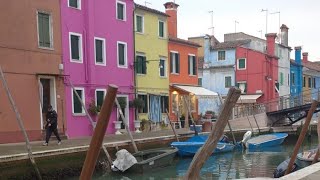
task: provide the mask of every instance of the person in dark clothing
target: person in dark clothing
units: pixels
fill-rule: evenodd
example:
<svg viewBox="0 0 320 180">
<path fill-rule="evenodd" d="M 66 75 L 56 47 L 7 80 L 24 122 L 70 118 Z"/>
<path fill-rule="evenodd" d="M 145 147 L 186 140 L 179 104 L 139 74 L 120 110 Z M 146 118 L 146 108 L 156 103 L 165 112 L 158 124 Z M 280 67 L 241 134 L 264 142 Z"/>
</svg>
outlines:
<svg viewBox="0 0 320 180">
<path fill-rule="evenodd" d="M 44 146 L 48 146 L 48 143 L 52 133 L 52 131 L 57 138 L 58 140 L 58 145 L 62 144 L 61 143 L 61 140 L 59 134 L 58 135 L 57 124 L 57 114 L 55 110 L 54 111 L 51 105 L 49 105 L 47 114 L 46 115 L 46 119 L 47 123 L 45 127 L 46 129 L 46 140 L 43 144 Z"/>
</svg>

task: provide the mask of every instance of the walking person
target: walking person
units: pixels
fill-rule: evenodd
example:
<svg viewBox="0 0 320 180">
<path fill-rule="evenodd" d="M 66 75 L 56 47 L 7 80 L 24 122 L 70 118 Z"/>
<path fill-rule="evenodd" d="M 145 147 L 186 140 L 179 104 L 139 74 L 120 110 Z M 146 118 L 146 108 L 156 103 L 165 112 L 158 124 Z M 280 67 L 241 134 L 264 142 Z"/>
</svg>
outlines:
<svg viewBox="0 0 320 180">
<path fill-rule="evenodd" d="M 47 123 L 45 127 L 46 129 L 46 140 L 43 144 L 43 146 L 48 146 L 49 140 L 51 136 L 52 133 L 52 131 L 58 140 L 58 145 L 62 144 L 61 143 L 61 140 L 59 134 L 58 135 L 57 124 L 57 114 L 55 110 L 53 109 L 51 105 L 49 105 L 47 114 L 46 115 L 46 119 Z"/>
</svg>

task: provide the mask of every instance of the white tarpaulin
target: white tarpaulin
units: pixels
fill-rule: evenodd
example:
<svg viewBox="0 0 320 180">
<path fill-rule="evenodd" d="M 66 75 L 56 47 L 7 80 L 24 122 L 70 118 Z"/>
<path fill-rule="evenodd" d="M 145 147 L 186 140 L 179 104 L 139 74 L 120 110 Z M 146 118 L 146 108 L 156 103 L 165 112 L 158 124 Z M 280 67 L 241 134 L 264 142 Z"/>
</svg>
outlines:
<svg viewBox="0 0 320 180">
<path fill-rule="evenodd" d="M 256 101 L 260 96 L 261 98 L 262 94 L 256 94 L 252 95 L 241 95 L 238 100 L 237 103 L 241 103 L 239 104 L 246 103 L 256 103 Z"/>
<path fill-rule="evenodd" d="M 175 88 L 188 92 L 193 94 L 198 98 L 214 98 L 218 96 L 219 95 L 215 92 L 209 90 L 202 87 L 196 86 L 177 85 L 174 85 Z"/>
<path fill-rule="evenodd" d="M 128 169 L 132 166 L 137 163 L 137 161 L 135 157 L 126 150 L 124 148 L 116 153 L 116 159 L 113 163 L 114 166 L 118 169 L 123 172 Z"/>
</svg>

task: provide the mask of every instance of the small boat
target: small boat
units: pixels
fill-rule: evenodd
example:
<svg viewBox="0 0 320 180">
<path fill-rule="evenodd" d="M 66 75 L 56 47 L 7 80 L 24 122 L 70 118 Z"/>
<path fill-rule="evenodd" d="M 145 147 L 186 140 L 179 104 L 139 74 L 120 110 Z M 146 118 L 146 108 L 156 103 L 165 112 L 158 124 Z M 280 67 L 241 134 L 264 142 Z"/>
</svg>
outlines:
<svg viewBox="0 0 320 180">
<path fill-rule="evenodd" d="M 287 159 L 278 165 L 273 174 L 274 176 L 274 178 L 279 178 L 285 175 L 285 173 L 288 167 L 289 161 L 290 163 L 290 159 L 291 158 Z M 291 173 L 300 169 L 300 168 L 297 164 L 295 160 L 295 164 L 294 162 L 292 169 L 290 173 Z"/>
<path fill-rule="evenodd" d="M 208 138 L 208 136 L 206 135 L 198 135 L 190 138 L 186 141 L 182 142 L 172 142 L 170 146 L 175 147 L 179 149 L 178 154 L 180 156 L 194 156 L 200 147 L 202 147 L 205 143 Z M 223 137 L 218 143 L 216 148 L 215 149 L 212 153 L 216 153 L 229 152 L 234 150 L 235 146 L 235 145 L 230 143 L 225 140 L 227 138 Z"/>
<path fill-rule="evenodd" d="M 287 133 L 270 133 L 272 134 L 261 135 L 254 137 L 250 139 L 245 143 L 245 147 L 248 149 L 260 149 L 264 148 L 278 145 L 282 144 L 285 139 L 288 135 Z"/>
<path fill-rule="evenodd" d="M 300 153 L 297 154 L 296 163 L 299 167 L 303 168 L 308 166 L 311 165 L 314 158 L 318 149 L 316 148 L 317 149 L 313 149 Z M 318 161 L 319 163 L 320 159 L 319 157 Z"/>
<path fill-rule="evenodd" d="M 170 147 L 166 148 L 160 148 L 141 151 L 138 152 L 131 155 L 131 154 L 124 149 L 118 151 L 116 155 L 117 159 L 113 162 L 112 169 L 114 171 L 120 171 L 124 172 L 125 171 L 137 173 L 142 173 L 146 171 L 154 170 L 156 168 L 160 168 L 165 167 L 171 165 L 177 152 L 178 152 L 178 149 L 173 147 Z"/>
</svg>

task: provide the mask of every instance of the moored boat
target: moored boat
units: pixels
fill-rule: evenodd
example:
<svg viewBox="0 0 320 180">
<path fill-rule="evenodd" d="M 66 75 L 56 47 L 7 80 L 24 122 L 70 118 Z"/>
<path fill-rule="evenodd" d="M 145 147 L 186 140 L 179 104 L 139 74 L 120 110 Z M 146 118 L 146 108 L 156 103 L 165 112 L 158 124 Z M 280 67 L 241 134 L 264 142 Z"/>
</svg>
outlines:
<svg viewBox="0 0 320 180">
<path fill-rule="evenodd" d="M 248 140 L 245 144 L 246 148 L 249 149 L 260 149 L 273 146 L 281 145 L 285 139 L 288 135 L 287 133 L 272 133 L 270 134 L 260 135 L 256 137 L 254 137 Z"/>
</svg>

